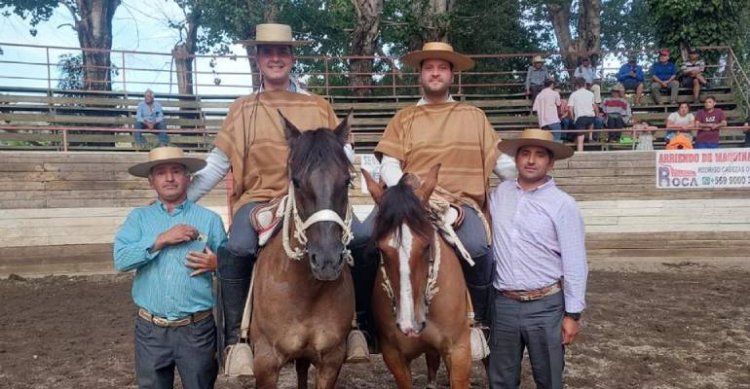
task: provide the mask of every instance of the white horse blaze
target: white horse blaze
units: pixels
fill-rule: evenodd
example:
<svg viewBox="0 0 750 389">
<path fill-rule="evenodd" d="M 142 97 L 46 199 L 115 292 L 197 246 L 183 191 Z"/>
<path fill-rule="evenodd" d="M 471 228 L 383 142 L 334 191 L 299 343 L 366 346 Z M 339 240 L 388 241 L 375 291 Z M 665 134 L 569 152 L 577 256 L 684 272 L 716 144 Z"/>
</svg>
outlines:
<svg viewBox="0 0 750 389">
<path fill-rule="evenodd" d="M 397 317 L 397 321 L 402 331 L 406 332 L 417 330 L 414 326 L 415 320 L 415 315 L 411 280 L 410 275 L 410 255 L 412 247 L 412 235 L 408 226 L 404 223 L 401 227 L 401 236 L 398 240 L 398 234 L 393 234 L 389 241 L 389 245 L 394 248 L 398 249 L 399 257 L 399 272 L 400 276 L 399 295 L 399 304 Z"/>
</svg>

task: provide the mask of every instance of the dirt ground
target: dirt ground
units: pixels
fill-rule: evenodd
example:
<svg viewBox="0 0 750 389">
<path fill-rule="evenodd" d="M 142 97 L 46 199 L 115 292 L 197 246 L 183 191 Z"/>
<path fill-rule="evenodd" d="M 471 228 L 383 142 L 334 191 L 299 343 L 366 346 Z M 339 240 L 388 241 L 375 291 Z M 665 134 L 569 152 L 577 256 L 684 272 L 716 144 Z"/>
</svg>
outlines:
<svg viewBox="0 0 750 389">
<path fill-rule="evenodd" d="M 568 388 L 703 388 L 750 388 L 750 272 L 688 263 L 664 263 L 659 272 L 617 271 L 591 271 L 587 309 L 584 317 L 583 332 L 577 343 L 567 350 L 566 380 Z M 130 298 L 131 277 L 127 275 L 57 277 L 0 280 L 0 388 L 134 388 L 133 347 L 133 325 L 135 309 Z M 339 382 L 340 388 L 394 388 L 391 377 L 378 355 L 367 365 L 348 365 L 343 368 Z M 216 387 L 223 389 L 253 387 L 253 381 L 219 378 Z M 420 359 L 415 368 L 415 387 L 425 386 L 424 364 Z M 292 369 L 286 368 L 280 387 L 289 388 L 295 382 Z M 486 386 L 482 369 L 475 365 L 473 387 Z M 533 388 L 527 364 L 522 388 Z M 445 372 L 442 368 L 439 380 L 441 387 L 447 387 Z"/>
</svg>

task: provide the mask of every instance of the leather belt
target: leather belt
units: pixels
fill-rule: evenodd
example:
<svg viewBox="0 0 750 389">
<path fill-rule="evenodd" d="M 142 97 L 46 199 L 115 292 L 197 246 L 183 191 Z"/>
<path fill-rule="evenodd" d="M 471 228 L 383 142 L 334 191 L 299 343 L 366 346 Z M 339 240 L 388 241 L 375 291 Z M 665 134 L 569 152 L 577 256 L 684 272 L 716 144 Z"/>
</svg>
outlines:
<svg viewBox="0 0 750 389">
<path fill-rule="evenodd" d="M 517 301 L 526 302 L 538 300 L 543 298 L 557 293 L 562 290 L 561 282 L 558 281 L 552 284 L 538 289 L 527 291 L 500 291 L 501 294 L 506 297 Z"/>
<path fill-rule="evenodd" d="M 212 310 L 208 310 L 195 313 L 180 319 L 172 320 L 153 315 L 141 307 L 138 311 L 138 316 L 143 319 L 148 321 L 159 327 L 180 327 L 207 319 L 212 316 Z"/>
</svg>

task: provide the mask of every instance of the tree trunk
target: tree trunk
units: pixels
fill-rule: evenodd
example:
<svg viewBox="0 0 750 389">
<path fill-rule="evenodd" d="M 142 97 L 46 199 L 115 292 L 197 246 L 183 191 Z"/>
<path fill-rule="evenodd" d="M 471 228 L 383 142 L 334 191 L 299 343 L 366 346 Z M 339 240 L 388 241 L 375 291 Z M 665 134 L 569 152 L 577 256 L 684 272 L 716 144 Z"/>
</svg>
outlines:
<svg viewBox="0 0 750 389">
<path fill-rule="evenodd" d="M 352 35 L 350 56 L 373 56 L 375 53 L 379 32 L 380 15 L 383 8 L 383 0 L 352 0 L 356 14 L 356 25 Z M 350 79 L 350 85 L 353 89 L 356 96 L 361 96 L 371 95 L 372 91 L 371 87 L 372 81 L 373 59 L 369 58 L 365 59 L 350 59 L 350 71 L 352 75 Z"/>
<path fill-rule="evenodd" d="M 601 52 L 601 0 L 579 0 L 579 15 L 577 23 L 577 36 L 573 38 L 570 27 L 571 21 L 571 6 L 572 0 L 565 0 L 561 2 L 546 4 L 548 15 L 554 29 L 563 61 L 572 78 L 573 71 L 578 65 L 578 58 L 586 56 L 592 57 L 592 64 L 595 64 Z"/>
<path fill-rule="evenodd" d="M 76 19 L 75 26 L 80 45 L 83 51 L 84 85 L 84 90 L 111 90 L 111 63 L 110 52 L 112 44 L 112 21 L 116 9 L 120 4 L 122 0 L 76 0 L 78 11 L 79 19 Z"/>
<path fill-rule="evenodd" d="M 194 60 L 197 49 L 197 35 L 202 13 L 200 6 L 194 3 L 190 8 L 189 13 L 186 11 L 185 36 L 183 41 L 175 45 L 172 51 L 172 56 L 174 60 L 177 74 L 178 90 L 178 94 L 189 95 L 194 94 L 193 85 L 193 77 L 194 79 L 193 68 Z"/>
</svg>

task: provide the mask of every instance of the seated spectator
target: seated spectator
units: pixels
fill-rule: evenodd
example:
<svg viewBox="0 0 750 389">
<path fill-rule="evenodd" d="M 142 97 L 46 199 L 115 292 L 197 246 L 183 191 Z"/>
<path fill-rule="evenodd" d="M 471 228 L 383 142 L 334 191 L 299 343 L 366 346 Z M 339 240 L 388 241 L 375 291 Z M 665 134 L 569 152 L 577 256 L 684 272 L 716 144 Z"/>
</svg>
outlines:
<svg viewBox="0 0 750 389">
<path fill-rule="evenodd" d="M 134 139 L 137 147 L 145 147 L 145 140 L 140 130 L 147 129 L 151 130 L 156 129 L 160 130 L 158 135 L 159 139 L 159 146 L 165 146 L 169 144 L 169 138 L 166 132 L 166 126 L 164 122 L 163 111 L 161 106 L 158 102 L 154 101 L 153 93 L 151 89 L 147 89 L 144 93 L 144 100 L 140 102 L 137 109 L 134 135 Z"/>
<path fill-rule="evenodd" d="M 633 138 L 637 140 L 636 150 L 641 151 L 650 151 L 654 150 L 653 144 L 654 138 L 654 133 L 658 128 L 654 126 L 650 126 L 648 122 L 644 121 L 641 121 L 634 116 L 632 120 L 633 122 L 632 130 L 633 132 Z"/>
<path fill-rule="evenodd" d="M 704 78 L 703 73 L 705 69 L 705 62 L 700 57 L 700 52 L 696 49 L 690 49 L 688 53 L 688 60 L 682 63 L 680 74 L 680 83 L 682 87 L 688 88 L 692 88 L 693 103 L 698 103 L 701 87 L 707 85 L 707 80 Z"/>
<path fill-rule="evenodd" d="M 679 82 L 676 81 L 677 71 L 675 64 L 669 60 L 670 52 L 668 49 L 661 49 L 659 52 L 658 62 L 654 63 L 651 68 L 652 81 L 651 88 L 651 95 L 655 104 L 665 104 L 661 99 L 661 91 L 670 90 L 670 104 L 676 104 L 679 90 Z"/>
<path fill-rule="evenodd" d="M 525 94 L 530 97 L 533 102 L 537 95 L 544 87 L 544 81 L 552 79 L 548 71 L 544 66 L 544 60 L 541 56 L 537 56 L 533 57 L 532 66 L 529 66 L 527 73 L 525 84 L 526 89 Z"/>
<path fill-rule="evenodd" d="M 595 104 L 599 104 L 602 102 L 600 85 L 601 79 L 596 76 L 596 70 L 592 65 L 589 57 L 585 57 L 580 60 L 580 65 L 574 70 L 574 78 L 582 78 L 586 81 L 586 86 L 594 95 L 594 100 Z"/>
<path fill-rule="evenodd" d="M 585 81 L 581 78 L 575 78 L 573 84 L 576 89 L 569 97 L 568 106 L 571 110 L 571 114 L 575 121 L 575 126 L 577 130 L 576 137 L 576 143 L 577 151 L 583 151 L 583 146 L 586 130 L 588 130 L 591 139 L 592 128 L 594 127 L 598 109 L 594 101 L 594 96 L 592 92 L 585 88 Z"/>
<path fill-rule="evenodd" d="M 708 96 L 704 102 L 704 109 L 699 110 L 695 116 L 698 128 L 697 134 L 695 140 L 695 149 L 701 149 L 718 148 L 720 139 L 720 128 L 727 126 L 726 114 L 719 108 L 715 108 L 716 101 L 713 96 Z"/>
<path fill-rule="evenodd" d="M 691 132 L 696 128 L 694 115 L 689 112 L 689 104 L 686 102 L 681 102 L 677 111 L 670 114 L 667 119 L 666 124 L 667 134 L 666 132 L 665 141 L 669 142 L 676 134 L 681 133 L 691 137 Z"/>
<path fill-rule="evenodd" d="M 567 130 L 571 130 L 575 129 L 575 125 L 566 99 L 560 99 L 561 103 L 559 107 L 558 117 L 560 118 L 561 128 L 563 131 Z M 571 142 L 575 141 L 575 136 L 569 132 L 562 132 L 561 140 L 567 142 Z M 555 91 L 560 92 L 557 88 Z"/>
<path fill-rule="evenodd" d="M 560 94 L 554 90 L 554 80 L 545 80 L 544 84 L 545 88 L 536 96 L 533 106 L 533 111 L 537 112 L 539 128 L 552 131 L 554 140 L 559 143 L 561 139 L 561 125 L 558 113 L 559 108 L 561 104 Z"/>
<path fill-rule="evenodd" d="M 602 107 L 606 128 L 613 129 L 617 129 L 621 130 L 630 124 L 632 114 L 630 105 L 624 97 L 624 90 L 621 85 L 616 85 L 611 91 L 611 97 L 604 100 Z M 621 131 L 609 132 L 609 141 L 619 141 L 621 133 Z"/>
<path fill-rule="evenodd" d="M 617 79 L 624 90 L 632 90 L 636 92 L 635 105 L 640 105 L 643 94 L 643 83 L 645 79 L 642 67 L 637 64 L 637 58 L 633 55 L 628 58 L 628 62 L 621 67 L 617 75 Z"/>
</svg>

